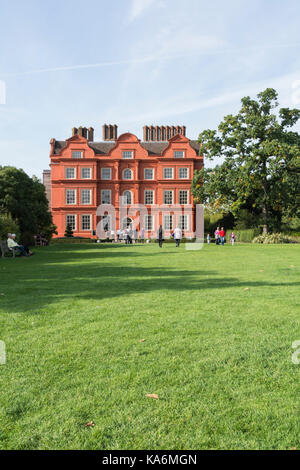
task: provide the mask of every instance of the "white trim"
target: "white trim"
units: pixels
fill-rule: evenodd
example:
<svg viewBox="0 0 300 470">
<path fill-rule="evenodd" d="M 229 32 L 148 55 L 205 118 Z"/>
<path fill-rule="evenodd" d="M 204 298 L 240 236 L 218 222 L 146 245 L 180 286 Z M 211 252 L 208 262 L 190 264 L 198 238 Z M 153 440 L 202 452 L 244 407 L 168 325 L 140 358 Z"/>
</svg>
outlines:
<svg viewBox="0 0 300 470">
<path fill-rule="evenodd" d="M 72 150 L 72 151 L 71 155 L 73 159 L 82 159 L 83 157 L 83 151 L 81 150 Z M 74 152 L 75 153 L 79 154 L 80 152 L 80 156 L 73 156 Z"/>
<path fill-rule="evenodd" d="M 81 179 L 88 180 L 88 179 L 92 179 L 92 168 L 90 167 L 81 167 L 81 171 L 80 173 Z M 82 176 L 83 170 L 90 170 L 90 176 L 87 178 L 85 178 Z"/>
<path fill-rule="evenodd" d="M 190 169 L 189 167 L 178 167 L 178 179 L 186 180 L 189 179 Z M 180 170 L 183 169 L 181 170 L 186 169 L 187 171 L 187 177 L 182 178 L 181 176 L 180 178 Z"/>
<path fill-rule="evenodd" d="M 130 205 L 134 203 L 133 201 L 134 199 L 133 194 L 131 190 L 125 189 L 122 193 L 121 197 L 124 198 L 124 193 L 128 192 L 129 193 L 130 193 L 131 202 L 129 203 L 126 202 L 126 203 L 123 202 L 123 198 L 122 201 L 122 203 L 126 205 Z"/>
<path fill-rule="evenodd" d="M 187 228 L 182 228 L 180 224 L 180 226 L 181 230 L 188 231 L 189 231 L 190 223 L 190 214 L 178 214 L 177 220 L 177 224 L 179 227 L 180 221 L 180 217 L 186 217 L 187 219 Z"/>
<path fill-rule="evenodd" d="M 174 167 L 163 167 L 163 179 L 169 180 L 174 179 Z M 170 177 L 166 177 L 165 174 L 165 170 L 172 170 L 172 176 Z"/>
<path fill-rule="evenodd" d="M 163 228 L 168 231 L 170 231 L 174 229 L 174 214 L 163 214 Z M 169 217 L 170 218 L 171 216 L 172 220 L 172 227 L 170 228 L 166 228 L 165 219 L 165 217 Z"/>
<path fill-rule="evenodd" d="M 132 150 L 123 150 L 122 153 L 122 159 L 133 159 L 134 153 L 134 151 Z M 129 157 L 124 157 L 125 152 L 126 153 L 130 154 L 129 153 L 132 155 Z"/>
<path fill-rule="evenodd" d="M 174 190 L 172 189 L 164 189 L 163 192 L 163 204 L 166 205 L 174 204 Z M 166 203 L 165 200 L 165 192 L 167 192 L 167 191 L 172 193 L 172 202 Z"/>
<path fill-rule="evenodd" d="M 150 214 L 150 215 L 148 214 L 144 216 L 144 230 L 146 231 L 150 231 L 155 230 L 154 225 L 154 216 Z M 148 218 L 151 218 L 151 228 L 148 227 Z"/>
<path fill-rule="evenodd" d="M 107 204 L 111 204 L 111 190 L 109 189 L 101 189 L 101 204 Z M 109 203 L 107 202 L 102 203 L 104 202 L 102 202 L 103 196 L 102 198 L 103 191 L 105 191 L 109 192 L 110 196 L 110 201 Z"/>
<path fill-rule="evenodd" d="M 185 150 L 175 149 L 174 150 L 173 157 L 176 158 L 184 158 L 185 156 Z M 175 156 L 176 153 L 179 153 L 180 151 L 183 155 L 179 157 L 180 156 Z"/>
<path fill-rule="evenodd" d="M 72 180 L 72 179 L 76 179 L 76 167 L 64 167 L 65 169 L 65 179 Z M 74 170 L 74 177 L 70 178 L 71 177 L 67 177 L 67 170 Z"/>
<path fill-rule="evenodd" d="M 112 178 L 112 168 L 110 167 L 102 167 L 101 170 L 101 179 L 104 180 L 111 180 Z M 103 170 L 109 170 L 110 174 L 109 178 L 104 178 L 103 175 Z"/>
<path fill-rule="evenodd" d="M 148 180 L 154 180 L 155 178 L 155 173 L 154 168 L 144 168 L 144 180 L 150 181 Z M 146 170 L 151 170 L 152 172 L 152 178 L 146 178 L 145 176 Z"/>
<path fill-rule="evenodd" d="M 144 189 L 144 204 L 147 205 L 154 205 L 155 203 L 155 190 L 151 189 Z M 151 191 L 153 195 L 153 202 L 151 203 L 147 203 L 146 200 L 146 191 Z"/>
<path fill-rule="evenodd" d="M 65 220 L 65 224 L 66 226 L 68 225 L 67 218 L 67 217 L 71 216 L 74 217 L 75 227 L 71 229 L 74 231 L 77 231 L 77 214 L 66 214 Z"/>
<path fill-rule="evenodd" d="M 65 204 L 68 205 L 76 205 L 77 203 L 77 190 L 73 188 L 65 188 Z M 68 203 L 67 200 L 67 192 L 69 191 L 74 191 L 74 196 L 75 194 L 74 201 L 76 202 L 72 203 Z"/>
<path fill-rule="evenodd" d="M 80 203 L 83 205 L 92 205 L 92 190 L 88 188 L 81 188 L 80 191 Z M 82 202 L 82 192 L 85 191 L 89 191 L 90 196 L 89 198 L 89 202 Z"/>
<path fill-rule="evenodd" d="M 189 205 L 190 197 L 189 190 L 187 189 L 180 189 L 179 187 L 178 192 L 178 204 L 183 205 Z M 180 200 L 180 191 L 186 191 L 187 193 L 187 203 L 181 203 Z"/>
<path fill-rule="evenodd" d="M 81 231 L 91 231 L 92 229 L 92 223 L 91 214 L 81 214 Z M 88 216 L 90 221 L 90 227 L 85 229 L 83 227 L 82 218 L 85 217 Z"/>
<path fill-rule="evenodd" d="M 135 179 L 133 177 L 133 170 L 130 168 L 125 168 L 124 170 L 123 168 L 122 175 L 122 179 L 125 180 L 131 180 Z M 130 178 L 126 178 L 125 179 L 124 174 L 126 171 L 130 171 L 131 176 Z"/>
</svg>

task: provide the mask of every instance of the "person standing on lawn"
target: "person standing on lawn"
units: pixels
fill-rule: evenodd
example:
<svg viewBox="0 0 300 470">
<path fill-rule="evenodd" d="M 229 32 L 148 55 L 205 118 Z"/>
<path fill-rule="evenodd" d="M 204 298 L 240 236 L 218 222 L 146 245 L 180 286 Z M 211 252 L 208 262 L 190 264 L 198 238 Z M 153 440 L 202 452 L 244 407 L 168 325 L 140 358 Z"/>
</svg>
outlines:
<svg viewBox="0 0 300 470">
<path fill-rule="evenodd" d="M 164 232 L 162 226 L 163 225 L 160 225 L 157 233 L 157 240 L 158 238 L 159 247 L 161 248 L 163 243 L 164 237 Z"/>
<path fill-rule="evenodd" d="M 216 246 L 217 245 L 221 244 L 220 243 L 220 230 L 218 226 L 214 233 L 215 239 Z"/>
<path fill-rule="evenodd" d="M 182 238 L 182 231 L 180 227 L 178 226 L 177 226 L 174 231 L 174 238 L 176 243 L 176 247 L 179 247 L 180 245 L 180 241 Z"/>
<path fill-rule="evenodd" d="M 222 247 L 223 245 L 224 247 L 225 237 L 225 231 L 223 226 L 219 232 L 220 239 Z"/>
<path fill-rule="evenodd" d="M 232 247 L 235 243 L 235 239 L 236 237 L 234 232 L 232 232 L 231 235 L 231 241 Z"/>
<path fill-rule="evenodd" d="M 208 232 L 207 237 L 207 243 L 209 246 L 210 242 L 210 235 Z"/>
</svg>

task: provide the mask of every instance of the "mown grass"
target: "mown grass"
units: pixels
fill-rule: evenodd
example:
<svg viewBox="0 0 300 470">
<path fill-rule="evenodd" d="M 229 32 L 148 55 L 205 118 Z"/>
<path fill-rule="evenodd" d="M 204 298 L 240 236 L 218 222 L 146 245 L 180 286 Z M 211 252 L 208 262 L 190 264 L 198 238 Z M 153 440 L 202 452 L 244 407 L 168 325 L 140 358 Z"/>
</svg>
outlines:
<svg viewBox="0 0 300 470">
<path fill-rule="evenodd" d="M 280 449 L 299 448 L 299 389 L 300 367 L 292 363 L 292 342 L 300 338 L 300 280 L 299 276 L 300 246 L 271 246 L 250 245 L 217 247 L 212 245 L 199 251 L 186 251 L 182 245 L 179 250 L 169 243 L 160 250 L 157 245 L 133 246 L 81 245 L 59 245 L 36 249 L 36 255 L 28 259 L 0 259 L 0 298 L 0 339 L 6 342 L 7 364 L 0 366 L 0 449 Z M 159 400 L 147 398 L 146 393 L 158 394 Z M 91 419 L 96 426 L 84 427 Z"/>
</svg>

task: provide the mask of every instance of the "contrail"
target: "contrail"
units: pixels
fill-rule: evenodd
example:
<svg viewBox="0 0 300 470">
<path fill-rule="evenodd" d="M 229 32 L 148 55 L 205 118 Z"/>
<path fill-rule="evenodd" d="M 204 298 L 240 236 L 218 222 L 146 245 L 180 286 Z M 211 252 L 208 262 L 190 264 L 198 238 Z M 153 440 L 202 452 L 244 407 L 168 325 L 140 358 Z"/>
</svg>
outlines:
<svg viewBox="0 0 300 470">
<path fill-rule="evenodd" d="M 124 65 L 132 65 L 150 62 L 169 61 L 181 58 L 188 58 L 203 55 L 211 55 L 228 54 L 256 50 L 261 50 L 279 48 L 291 48 L 300 46 L 300 42 L 289 44 L 265 45 L 259 47 L 255 46 L 251 46 L 243 48 L 215 50 L 198 51 L 192 54 L 184 54 L 164 56 L 162 55 L 151 56 L 135 59 L 103 62 L 88 64 L 84 64 L 38 69 L 15 73 L 2 73 L 1 76 L 6 77 L 13 77 L 50 72 L 70 71 L 83 69 L 94 68 L 108 67 Z"/>
</svg>

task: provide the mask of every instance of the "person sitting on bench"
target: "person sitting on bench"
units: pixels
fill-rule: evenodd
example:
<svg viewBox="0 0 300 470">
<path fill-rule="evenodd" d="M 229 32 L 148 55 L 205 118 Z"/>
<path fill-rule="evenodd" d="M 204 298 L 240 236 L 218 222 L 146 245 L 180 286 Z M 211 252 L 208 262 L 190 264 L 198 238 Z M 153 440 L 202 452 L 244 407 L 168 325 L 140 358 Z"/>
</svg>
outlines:
<svg viewBox="0 0 300 470">
<path fill-rule="evenodd" d="M 23 256 L 29 256 L 32 254 L 28 248 L 27 246 L 19 245 L 15 240 L 16 235 L 14 234 L 8 233 L 7 245 L 10 250 L 15 250 L 20 251 L 22 257 Z"/>
</svg>

